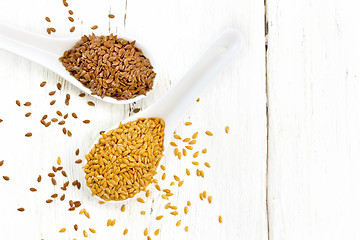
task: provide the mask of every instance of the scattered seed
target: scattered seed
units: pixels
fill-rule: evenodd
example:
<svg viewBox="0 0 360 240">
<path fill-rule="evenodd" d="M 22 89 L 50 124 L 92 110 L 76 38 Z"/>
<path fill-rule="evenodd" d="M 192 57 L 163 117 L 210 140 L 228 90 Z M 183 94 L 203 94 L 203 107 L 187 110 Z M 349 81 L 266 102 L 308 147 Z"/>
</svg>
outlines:
<svg viewBox="0 0 360 240">
<path fill-rule="evenodd" d="M 171 209 L 176 210 L 177 210 L 177 206 L 170 206 Z"/>
<path fill-rule="evenodd" d="M 63 120 L 62 120 L 58 122 L 58 125 L 64 125 L 66 122 Z"/>
<path fill-rule="evenodd" d="M 126 207 L 124 206 L 126 205 L 122 205 L 121 210 L 121 212 L 125 212 Z"/>
<path fill-rule="evenodd" d="M 141 211 L 141 215 L 145 215 L 147 213 L 145 211 Z"/>
<path fill-rule="evenodd" d="M 99 201 L 99 204 L 105 204 L 105 202 L 103 201 Z"/>
<path fill-rule="evenodd" d="M 199 151 L 198 151 L 194 153 L 193 156 L 195 158 L 197 158 L 199 154 Z"/>
<path fill-rule="evenodd" d="M 76 164 L 80 164 L 82 161 L 83 160 L 79 159 L 75 161 Z"/>
<path fill-rule="evenodd" d="M 75 30 L 75 26 L 73 26 L 70 28 L 70 32 L 74 32 Z"/>
<path fill-rule="evenodd" d="M 181 137 L 178 135 L 174 135 L 174 138 L 180 140 L 181 140 Z"/>
<path fill-rule="evenodd" d="M 175 182 L 176 181 L 180 181 L 180 178 L 178 176 L 174 175 Z"/>
<path fill-rule="evenodd" d="M 185 206 L 184 209 L 184 213 L 187 214 L 189 210 L 188 206 Z"/>
<path fill-rule="evenodd" d="M 74 22 L 74 19 L 72 17 L 68 17 L 68 18 L 70 22 Z"/>
<path fill-rule="evenodd" d="M 160 230 L 161 229 L 157 229 L 154 233 L 155 237 L 156 236 L 159 234 Z"/>
<path fill-rule="evenodd" d="M 123 233 L 123 235 L 126 235 L 128 233 L 128 229 L 125 229 Z"/>
<path fill-rule="evenodd" d="M 61 171 L 62 175 L 65 177 L 67 177 L 67 175 L 65 171 Z"/>
<path fill-rule="evenodd" d="M 61 233 L 66 232 L 66 228 L 62 228 L 62 230 L 61 228 L 59 232 Z"/>
<path fill-rule="evenodd" d="M 185 125 L 188 126 L 192 125 L 192 123 L 190 122 L 185 122 Z"/>
<path fill-rule="evenodd" d="M 161 165 L 160 168 L 165 171 L 166 170 L 165 166 Z"/>
<path fill-rule="evenodd" d="M 26 132 L 25 137 L 31 137 L 32 135 L 32 133 L 30 132 L 28 133 L 27 134 Z"/>
<path fill-rule="evenodd" d="M 70 10 L 67 12 L 71 15 L 73 15 L 73 11 L 71 10 Z"/>
<path fill-rule="evenodd" d="M 163 217 L 163 215 L 159 215 L 161 216 L 157 216 L 156 219 L 157 220 L 161 220 Z"/>
<path fill-rule="evenodd" d="M 44 81 L 40 83 L 40 87 L 44 87 L 45 86 L 47 82 L 45 81 Z"/>
<path fill-rule="evenodd" d="M 25 117 L 29 117 L 31 114 L 31 112 L 29 112 L 25 114 Z"/>
<path fill-rule="evenodd" d="M 203 194 L 204 193 L 200 193 L 199 196 L 202 201 L 204 199 Z"/>
<path fill-rule="evenodd" d="M 70 138 L 72 135 L 72 133 L 68 130 L 67 129 L 67 134 Z"/>
<path fill-rule="evenodd" d="M 204 173 L 201 169 L 199 172 L 201 177 L 204 178 Z"/>
<path fill-rule="evenodd" d="M 57 183 L 55 179 L 53 178 L 51 178 L 52 183 L 53 185 L 57 185 Z"/>
<path fill-rule="evenodd" d="M 75 155 L 78 156 L 79 154 L 79 149 L 78 149 L 75 151 Z"/>
<path fill-rule="evenodd" d="M 145 203 L 143 199 L 141 198 L 137 198 L 137 201 L 141 203 Z"/>
<path fill-rule="evenodd" d="M 49 127 L 51 124 L 51 122 L 47 122 L 45 125 L 45 127 Z"/>
<path fill-rule="evenodd" d="M 179 220 L 178 222 L 177 220 L 176 226 L 180 226 L 181 224 L 181 220 Z"/>
<path fill-rule="evenodd" d="M 85 124 L 89 124 L 90 122 L 90 120 L 84 120 L 83 123 Z"/>
<path fill-rule="evenodd" d="M 75 209 L 75 207 L 71 207 L 67 210 L 70 211 L 74 211 Z"/>
<path fill-rule="evenodd" d="M 197 132 L 192 135 L 192 139 L 196 139 L 198 136 L 198 132 Z"/>
<path fill-rule="evenodd" d="M 63 1 L 63 5 L 66 7 L 68 7 L 69 4 L 64 0 Z"/>
<path fill-rule="evenodd" d="M 51 22 L 51 21 L 49 17 L 45 17 L 45 19 L 47 22 Z"/>
<path fill-rule="evenodd" d="M 76 119 L 78 118 L 76 113 L 72 113 L 72 117 Z"/>
<path fill-rule="evenodd" d="M 162 178 L 162 180 L 165 180 L 166 176 L 166 173 L 163 173 Z"/>
<path fill-rule="evenodd" d="M 16 100 L 16 106 L 17 104 L 20 108 L 21 104 L 19 100 L 18 100 Z"/>
<path fill-rule="evenodd" d="M 108 17 L 110 18 L 114 18 L 116 16 L 112 14 L 109 14 Z"/>
<path fill-rule="evenodd" d="M 210 164 L 207 162 L 205 162 L 204 165 L 209 168 L 210 168 Z"/>
<path fill-rule="evenodd" d="M 58 194 L 52 194 L 51 197 L 53 198 L 57 198 L 58 196 Z"/>
<path fill-rule="evenodd" d="M 147 190 L 145 196 L 148 197 L 150 196 L 150 192 L 151 191 Z"/>
<path fill-rule="evenodd" d="M 31 106 L 31 102 L 27 102 L 23 104 L 25 105 L 23 106 Z"/>
<path fill-rule="evenodd" d="M 189 177 L 190 175 L 190 170 L 188 169 L 186 169 L 186 173 Z"/>
<path fill-rule="evenodd" d="M 192 139 L 188 138 L 186 138 L 182 140 L 184 141 L 182 142 L 188 142 Z"/>
<path fill-rule="evenodd" d="M 52 178 L 53 177 L 55 177 L 55 174 L 53 173 L 49 173 L 48 176 Z M 54 166 L 53 168 L 53 171 L 56 172 L 57 172 L 57 170 Z"/>
<path fill-rule="evenodd" d="M 199 164 L 198 162 L 194 161 L 191 163 L 196 166 L 200 165 Z"/>
<path fill-rule="evenodd" d="M 88 101 L 88 105 L 91 106 L 95 106 L 95 103 L 91 101 Z"/>
<path fill-rule="evenodd" d="M 226 126 L 225 128 L 225 132 L 228 133 L 229 133 L 229 126 Z"/>
<path fill-rule="evenodd" d="M 193 150 L 193 147 L 191 146 L 185 146 L 185 148 L 187 148 L 189 150 Z"/>
<path fill-rule="evenodd" d="M 172 182 L 171 181 L 170 186 L 172 186 L 176 183 Z"/>
<path fill-rule="evenodd" d="M 65 194 L 64 194 L 60 197 L 60 201 L 64 201 L 65 199 Z"/>
<path fill-rule="evenodd" d="M 65 135 L 67 132 L 66 128 L 64 127 L 62 130 Z"/>
<path fill-rule="evenodd" d="M 46 199 L 46 203 L 50 203 L 54 201 L 52 199 L 48 199 L 47 201 Z"/>
<path fill-rule="evenodd" d="M 169 209 L 171 205 L 171 203 L 168 203 L 165 205 L 165 209 Z"/>
<path fill-rule="evenodd" d="M 188 226 L 185 226 L 184 230 L 187 232 L 188 232 Z"/>
<path fill-rule="evenodd" d="M 220 215 L 218 219 L 220 224 L 221 223 L 223 222 L 223 219 L 221 215 Z"/>
<path fill-rule="evenodd" d="M 78 229 L 78 225 L 76 223 L 74 226 L 74 230 L 77 231 Z"/>
<path fill-rule="evenodd" d="M 4 162 L 4 160 L 1 160 L 0 163 L 0 167 L 3 166 Z"/>
<path fill-rule="evenodd" d="M 25 211 L 25 209 L 23 208 L 18 208 L 17 210 L 21 212 Z"/>
<path fill-rule="evenodd" d="M 96 30 L 98 27 L 99 26 L 95 25 L 91 27 L 92 30 Z"/>
<path fill-rule="evenodd" d="M 56 32 L 56 29 L 54 28 L 50 28 L 51 33 L 52 32 Z"/>
<path fill-rule="evenodd" d="M 176 211 L 171 212 L 170 214 L 174 215 L 178 215 L 178 212 Z"/>
<path fill-rule="evenodd" d="M 11 179 L 7 176 L 3 176 L 3 179 L 7 181 L 9 181 Z"/>
<path fill-rule="evenodd" d="M 61 165 L 61 158 L 59 156 L 57 159 L 57 164 L 60 165 Z"/>
<path fill-rule="evenodd" d="M 88 237 L 88 232 L 87 234 L 86 230 L 83 230 L 83 233 L 84 237 Z"/>
<path fill-rule="evenodd" d="M 187 151 L 184 149 L 182 149 L 183 156 L 187 156 Z"/>
<path fill-rule="evenodd" d="M 35 188 L 30 188 L 31 193 L 32 192 L 36 192 L 38 190 Z"/>
<path fill-rule="evenodd" d="M 91 228 L 89 228 L 89 231 L 93 233 L 97 233 L 95 232 L 97 231 Z"/>
<path fill-rule="evenodd" d="M 188 143 L 191 145 L 196 144 L 197 141 L 195 140 L 193 140 Z"/>
<path fill-rule="evenodd" d="M 56 102 L 56 100 L 52 100 L 50 103 L 50 105 L 54 105 Z"/>
<path fill-rule="evenodd" d="M 205 191 L 203 191 L 203 197 L 206 198 L 207 196 L 207 192 Z"/>
<path fill-rule="evenodd" d="M 174 151 L 175 156 L 177 156 L 178 155 L 179 149 L 177 148 L 175 148 Z"/>
<path fill-rule="evenodd" d="M 51 32 L 50 28 L 47 28 L 46 30 L 48 34 L 51 34 Z"/>
<path fill-rule="evenodd" d="M 81 93 L 80 92 L 79 97 L 84 97 L 85 95 L 85 93 Z"/>
<path fill-rule="evenodd" d="M 52 96 L 57 92 L 55 91 L 50 91 L 48 94 L 51 96 Z"/>
<path fill-rule="evenodd" d="M 42 177 L 41 176 L 40 174 L 37 179 L 37 182 L 41 182 Z"/>
<path fill-rule="evenodd" d="M 187 201 L 187 206 L 191 206 L 191 202 L 189 201 Z"/>
<path fill-rule="evenodd" d="M 144 231 L 144 236 L 147 236 L 148 234 L 148 229 L 147 227 Z"/>
<path fill-rule="evenodd" d="M 213 136 L 213 134 L 209 131 L 204 132 L 209 136 Z"/>
<path fill-rule="evenodd" d="M 183 179 L 182 182 L 181 180 L 178 184 L 178 187 L 181 187 L 183 185 L 184 181 Z"/>
<path fill-rule="evenodd" d="M 204 154 L 207 153 L 207 149 L 206 148 L 202 150 L 203 155 Z"/>
</svg>

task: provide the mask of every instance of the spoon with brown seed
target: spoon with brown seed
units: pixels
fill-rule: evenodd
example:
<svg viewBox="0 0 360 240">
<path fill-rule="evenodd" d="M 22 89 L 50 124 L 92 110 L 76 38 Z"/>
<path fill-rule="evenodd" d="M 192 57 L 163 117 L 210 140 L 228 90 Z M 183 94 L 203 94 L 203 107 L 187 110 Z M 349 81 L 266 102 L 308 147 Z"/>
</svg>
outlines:
<svg viewBox="0 0 360 240">
<path fill-rule="evenodd" d="M 96 140 L 86 157 L 87 162 L 84 166 L 85 178 L 92 195 L 107 201 L 123 201 L 129 199 L 146 190 L 147 186 L 152 183 L 157 168 L 166 146 L 170 143 L 171 136 L 178 123 L 193 102 L 215 77 L 229 62 L 242 46 L 244 41 L 239 31 L 235 29 L 228 29 L 218 36 L 211 45 L 178 83 L 169 90 L 167 94 L 150 107 L 121 122 L 119 126 L 114 126 L 108 131 L 103 133 L 101 138 Z M 139 203 L 144 201 L 138 198 Z"/>
</svg>

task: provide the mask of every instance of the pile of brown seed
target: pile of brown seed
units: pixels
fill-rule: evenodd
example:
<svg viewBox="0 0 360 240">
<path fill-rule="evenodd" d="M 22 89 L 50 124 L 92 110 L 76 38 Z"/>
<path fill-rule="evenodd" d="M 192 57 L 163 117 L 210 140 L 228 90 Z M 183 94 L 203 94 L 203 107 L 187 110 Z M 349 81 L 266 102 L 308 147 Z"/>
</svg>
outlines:
<svg viewBox="0 0 360 240">
<path fill-rule="evenodd" d="M 165 124 L 164 120 L 157 118 L 148 118 L 146 119 L 140 119 L 135 121 L 120 125 L 117 129 L 111 130 L 107 133 L 103 133 L 99 141 L 86 156 L 87 164 L 83 167 L 86 175 L 85 177 L 87 186 L 91 189 L 92 193 L 107 201 L 112 200 L 118 201 L 133 197 L 141 191 L 145 191 L 148 185 L 153 182 L 153 176 L 157 173 L 156 170 L 160 160 L 163 156 L 163 152 L 164 130 Z"/>
<path fill-rule="evenodd" d="M 67 71 L 84 85 L 90 89 L 93 94 L 102 97 L 108 96 L 120 100 L 130 99 L 140 95 L 144 95 L 153 88 L 153 80 L 156 74 L 148 58 L 145 57 L 140 49 L 135 46 L 135 41 L 130 42 L 113 35 L 107 36 L 96 36 L 93 34 L 88 36 L 84 35 L 81 39 L 72 49 L 65 51 L 60 60 Z"/>
</svg>

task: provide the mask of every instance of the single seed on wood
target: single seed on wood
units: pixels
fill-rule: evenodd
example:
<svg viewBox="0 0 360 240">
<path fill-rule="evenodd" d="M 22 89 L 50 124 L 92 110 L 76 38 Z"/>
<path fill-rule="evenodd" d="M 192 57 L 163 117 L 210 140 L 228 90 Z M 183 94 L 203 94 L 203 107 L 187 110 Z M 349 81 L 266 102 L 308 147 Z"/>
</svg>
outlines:
<svg viewBox="0 0 360 240">
<path fill-rule="evenodd" d="M 54 28 L 50 28 L 51 33 L 52 32 L 56 32 L 56 29 Z"/>
<path fill-rule="evenodd" d="M 38 190 L 35 188 L 30 188 L 31 193 L 32 192 L 36 192 Z"/>
<path fill-rule="evenodd" d="M 25 117 L 29 117 L 31 114 L 31 112 L 29 112 L 25 114 Z"/>
<path fill-rule="evenodd" d="M 165 180 L 166 176 L 166 173 L 163 173 L 162 178 L 162 180 Z"/>
<path fill-rule="evenodd" d="M 207 196 L 207 192 L 205 191 L 203 191 L 203 197 L 206 198 Z"/>
<path fill-rule="evenodd" d="M 170 206 L 171 209 L 176 210 L 177 210 L 177 206 Z"/>
<path fill-rule="evenodd" d="M 49 17 L 45 17 L 45 19 L 47 22 L 51 22 L 51 21 Z"/>
<path fill-rule="evenodd" d="M 58 196 L 58 194 L 52 194 L 51 197 L 53 198 L 57 198 Z"/>
<path fill-rule="evenodd" d="M 64 177 L 67 177 L 67 175 L 65 171 L 63 171 L 61 172 Z"/>
<path fill-rule="evenodd" d="M 32 135 L 32 133 L 30 132 L 28 133 L 27 134 L 26 132 L 25 137 L 31 137 Z"/>
<path fill-rule="evenodd" d="M 192 164 L 196 166 L 200 164 L 199 163 L 195 161 L 193 161 Z"/>
<path fill-rule="evenodd" d="M 209 196 L 208 199 L 209 204 L 213 203 L 212 202 L 212 198 L 213 200 L 212 196 Z"/>
<path fill-rule="evenodd" d="M 204 132 L 209 136 L 213 136 L 213 134 L 209 131 Z"/>
<path fill-rule="evenodd" d="M 56 102 L 56 100 L 52 100 L 50 103 L 50 105 L 54 105 Z"/>
<path fill-rule="evenodd" d="M 197 132 L 192 135 L 192 139 L 196 139 L 198 136 L 198 132 Z"/>
<path fill-rule="evenodd" d="M 45 86 L 47 82 L 45 81 L 44 81 L 40 83 L 40 87 L 44 87 Z"/>
<path fill-rule="evenodd" d="M 178 176 L 174 175 L 175 182 L 176 181 L 180 181 L 180 178 Z"/>
<path fill-rule="evenodd" d="M 186 173 L 189 177 L 190 175 L 190 170 L 188 169 L 186 169 Z"/>
<path fill-rule="evenodd" d="M 181 137 L 179 135 L 175 134 L 174 137 L 176 139 L 181 140 Z"/>
<path fill-rule="evenodd" d="M 52 199 L 48 199 L 47 201 L 46 199 L 46 203 L 50 203 L 54 201 Z"/>
<path fill-rule="evenodd" d="M 181 224 L 181 220 L 179 220 L 176 224 L 176 226 L 180 226 Z"/>
<path fill-rule="evenodd" d="M 188 142 L 192 139 L 188 138 L 186 138 L 182 140 L 184 141 L 182 142 Z"/>
<path fill-rule="evenodd" d="M 1 160 L 0 163 L 0 167 L 3 166 L 4 162 L 4 160 Z"/>
<path fill-rule="evenodd" d="M 171 203 L 168 203 L 165 205 L 165 209 L 169 209 L 171 205 Z"/>
<path fill-rule="evenodd" d="M 194 153 L 193 156 L 195 158 L 197 158 L 199 154 L 199 151 L 198 151 Z"/>
<path fill-rule="evenodd" d="M 67 12 L 71 15 L 73 15 L 73 11 L 71 10 L 70 10 Z"/>
<path fill-rule="evenodd" d="M 72 133 L 68 130 L 67 129 L 67 134 L 70 138 L 72 135 Z"/>
<path fill-rule="evenodd" d="M 77 231 L 78 229 L 78 225 L 76 223 L 74 226 L 74 230 Z"/>
<path fill-rule="evenodd" d="M 72 117 L 76 119 L 78 118 L 76 113 L 72 113 Z"/>
<path fill-rule="evenodd" d="M 157 216 L 156 219 L 157 220 L 161 220 L 163 217 L 163 215 L 159 215 L 161 216 Z"/>
<path fill-rule="evenodd" d="M 95 106 L 95 103 L 91 101 L 88 101 L 88 105 L 91 106 Z"/>
<path fill-rule="evenodd" d="M 91 27 L 92 30 L 96 30 L 98 27 L 99 26 L 95 25 Z"/>
<path fill-rule="evenodd" d="M 147 190 L 145 196 L 148 197 L 150 196 L 150 192 L 151 191 Z"/>
<path fill-rule="evenodd" d="M 104 201 L 100 201 L 97 203 L 101 204 L 105 204 L 105 202 Z"/>
<path fill-rule="evenodd" d="M 51 34 L 51 32 L 50 28 L 47 28 L 46 30 L 49 35 Z"/>
<path fill-rule="evenodd" d="M 86 230 L 83 230 L 83 233 L 84 237 L 88 237 L 88 232 L 87 234 Z"/>
<path fill-rule="evenodd" d="M 112 14 L 109 14 L 108 17 L 110 18 L 114 18 L 116 16 Z"/>
<path fill-rule="evenodd" d="M 192 125 L 192 123 L 190 122 L 185 122 L 185 125 L 188 126 Z"/>
<path fill-rule="evenodd" d="M 128 233 L 128 229 L 125 229 L 123 233 L 123 235 L 126 235 Z"/>
<path fill-rule="evenodd" d="M 61 165 L 61 158 L 59 156 L 57 159 L 57 164 L 60 165 Z"/>
<path fill-rule="evenodd" d="M 121 212 L 124 212 L 126 209 L 125 205 L 122 205 L 121 210 Z"/>
<path fill-rule="evenodd" d="M 25 211 L 25 209 L 23 208 L 18 208 L 17 210 L 21 212 Z"/>
<path fill-rule="evenodd" d="M 148 234 L 148 229 L 147 227 L 144 231 L 144 236 L 147 236 Z"/>
<path fill-rule="evenodd" d="M 188 206 L 185 206 L 184 209 L 184 213 L 187 214 L 189 210 Z"/>
<path fill-rule="evenodd" d="M 141 203 L 145 203 L 143 199 L 141 198 L 137 198 L 137 201 Z"/>
<path fill-rule="evenodd" d="M 70 32 L 74 32 L 75 30 L 75 26 L 74 26 L 70 28 Z"/>
<path fill-rule="evenodd" d="M 53 165 L 52 170 L 56 173 L 57 172 L 57 168 L 54 166 Z M 53 177 L 56 176 L 52 173 L 48 174 L 49 177 Z"/>
<path fill-rule="evenodd" d="M 187 151 L 184 149 L 182 149 L 183 156 L 187 156 Z"/>
<path fill-rule="evenodd" d="M 37 179 L 37 182 L 41 182 L 42 177 L 41 176 L 40 174 Z"/>
<path fill-rule="evenodd" d="M 55 174 L 53 173 L 49 173 L 48 176 L 51 177 L 55 177 Z M 55 172 L 58 170 L 54 167 L 53 166 L 53 171 Z"/>
<path fill-rule="evenodd" d="M 31 106 L 31 102 L 27 102 L 23 104 L 25 105 L 23 106 Z"/>
<path fill-rule="evenodd" d="M 207 162 L 205 162 L 204 165 L 209 168 L 210 168 L 210 164 Z"/>
<path fill-rule="evenodd" d="M 62 120 L 58 122 L 58 125 L 64 125 L 66 122 L 63 120 Z"/>
<path fill-rule="evenodd" d="M 154 233 L 154 234 L 156 237 L 159 233 L 160 229 L 157 229 Z"/>
<path fill-rule="evenodd" d="M 193 150 L 193 147 L 191 146 L 185 146 L 185 148 L 187 148 L 189 150 Z"/>
<path fill-rule="evenodd" d="M 51 121 L 54 122 L 58 122 L 58 119 L 56 118 L 52 118 Z"/>
<path fill-rule="evenodd" d="M 200 98 L 199 98 L 195 101 L 199 102 L 200 100 Z"/>
<path fill-rule="evenodd" d="M 196 144 L 197 141 L 195 140 L 193 140 L 188 143 L 191 145 Z"/>
<path fill-rule="evenodd" d="M 55 91 L 50 91 L 49 94 L 51 96 L 52 96 L 57 92 Z"/>
<path fill-rule="evenodd" d="M 204 193 L 200 193 L 199 196 L 202 201 L 204 199 L 203 194 Z"/>
<path fill-rule="evenodd" d="M 223 221 L 223 219 L 221 215 L 220 215 L 218 219 L 221 224 Z"/>
<path fill-rule="evenodd" d="M 226 126 L 225 128 L 225 132 L 228 133 L 229 133 L 229 126 Z"/>
<path fill-rule="evenodd" d="M 66 232 L 66 228 L 63 228 L 58 231 L 61 233 Z"/>
<path fill-rule="evenodd" d="M 51 124 L 51 122 L 47 122 L 45 125 L 45 127 L 49 127 Z"/>
<path fill-rule="evenodd" d="M 75 209 L 75 207 L 71 207 L 67 210 L 70 211 L 74 211 Z"/>
<path fill-rule="evenodd" d="M 74 19 L 72 17 L 68 17 L 68 18 L 70 22 L 74 22 Z"/>
<path fill-rule="evenodd" d="M 175 148 L 174 151 L 175 156 L 177 156 L 178 155 L 179 149 L 177 148 Z"/>
<path fill-rule="evenodd" d="M 178 152 L 177 155 L 178 159 L 181 160 L 181 152 Z"/>
<path fill-rule="evenodd" d="M 18 100 L 16 100 L 16 106 L 17 104 L 20 108 L 21 104 L 19 100 Z"/>
<path fill-rule="evenodd" d="M 65 1 L 63 1 L 64 6 L 67 7 L 68 7 L 69 4 Z"/>
<path fill-rule="evenodd" d="M 187 201 L 187 206 L 191 206 L 191 202 L 189 201 Z"/>
<path fill-rule="evenodd" d="M 176 211 L 171 212 L 170 214 L 174 215 L 178 215 L 178 212 Z"/>
<path fill-rule="evenodd" d="M 85 93 L 81 93 L 80 92 L 79 97 L 84 97 L 85 95 Z"/>
<path fill-rule="evenodd" d="M 161 165 L 160 168 L 165 171 L 166 170 L 165 166 Z"/>
<path fill-rule="evenodd" d="M 89 124 L 90 122 L 90 120 L 84 120 L 83 123 L 85 124 Z"/>
<path fill-rule="evenodd" d="M 57 185 L 57 183 L 55 179 L 53 178 L 51 178 L 52 183 L 53 185 Z"/>
<path fill-rule="evenodd" d="M 7 176 L 3 176 L 3 178 L 5 181 L 9 181 L 11 179 Z"/>
<path fill-rule="evenodd" d="M 204 173 L 201 169 L 199 172 L 201 177 L 204 178 Z"/>
<path fill-rule="evenodd" d="M 89 228 L 89 231 L 93 233 L 97 233 L 95 232 L 97 231 L 91 228 Z"/>
<path fill-rule="evenodd" d="M 75 151 L 75 155 L 78 156 L 79 154 L 79 149 L 78 149 Z"/>
<path fill-rule="evenodd" d="M 80 164 L 82 161 L 83 160 L 79 159 L 75 161 L 76 164 Z"/>
<path fill-rule="evenodd" d="M 62 130 L 65 135 L 67 132 L 66 128 L 64 127 Z"/>
<path fill-rule="evenodd" d="M 60 197 L 60 201 L 64 201 L 65 197 L 65 194 L 64 194 Z"/>
<path fill-rule="evenodd" d="M 185 226 L 184 230 L 187 232 L 188 232 L 188 226 Z"/>
<path fill-rule="evenodd" d="M 147 213 L 145 211 L 141 211 L 141 215 L 145 215 Z"/>
<path fill-rule="evenodd" d="M 182 182 L 181 180 L 178 184 L 178 187 L 181 187 L 183 185 L 184 181 L 183 179 Z"/>
</svg>

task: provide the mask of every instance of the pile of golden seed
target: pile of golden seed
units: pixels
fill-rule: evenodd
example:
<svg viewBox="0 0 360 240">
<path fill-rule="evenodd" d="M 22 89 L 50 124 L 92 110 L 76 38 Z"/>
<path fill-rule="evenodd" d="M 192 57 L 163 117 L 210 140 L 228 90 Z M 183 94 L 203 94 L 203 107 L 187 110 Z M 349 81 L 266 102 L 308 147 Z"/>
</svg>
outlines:
<svg viewBox="0 0 360 240">
<path fill-rule="evenodd" d="M 141 119 L 124 124 L 120 124 L 118 128 L 102 134 L 102 136 L 97 143 L 86 156 L 87 163 L 84 167 L 85 177 L 87 186 L 91 189 L 93 195 L 96 195 L 106 201 L 113 200 L 118 201 L 133 197 L 141 191 L 145 191 L 148 185 L 153 182 L 153 178 L 156 173 L 156 169 L 163 155 L 164 145 L 163 147 L 165 122 L 161 119 L 157 118 L 149 118 L 147 119 Z"/>
</svg>

